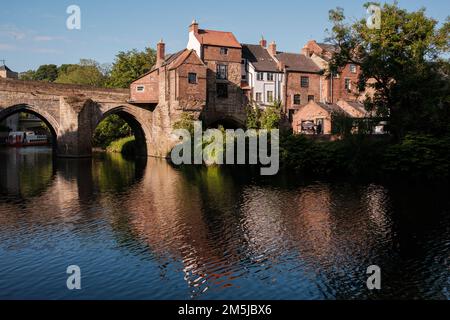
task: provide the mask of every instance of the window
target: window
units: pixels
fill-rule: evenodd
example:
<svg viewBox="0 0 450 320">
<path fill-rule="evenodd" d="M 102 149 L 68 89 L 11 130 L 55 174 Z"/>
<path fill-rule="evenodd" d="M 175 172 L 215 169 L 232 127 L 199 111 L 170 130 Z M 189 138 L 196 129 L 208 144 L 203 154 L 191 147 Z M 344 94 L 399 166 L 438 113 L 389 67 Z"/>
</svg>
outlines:
<svg viewBox="0 0 450 320">
<path fill-rule="evenodd" d="M 197 74 L 195 73 L 189 73 L 188 76 L 188 80 L 189 84 L 197 84 Z"/>
<path fill-rule="evenodd" d="M 294 94 L 293 100 L 293 104 L 296 105 L 300 105 L 301 103 L 301 96 L 300 94 L 296 94 L 295 96 Z"/>
<path fill-rule="evenodd" d="M 220 50 L 220 54 L 224 55 L 228 55 L 228 48 L 222 47 Z"/>
<path fill-rule="evenodd" d="M 257 75 L 257 80 L 259 81 L 263 81 L 264 75 L 264 73 L 258 72 Z"/>
<path fill-rule="evenodd" d="M 216 86 L 217 97 L 219 98 L 223 98 L 224 99 L 228 98 L 228 85 L 224 83 L 218 83 Z"/>
<path fill-rule="evenodd" d="M 145 86 L 141 85 L 140 85 L 136 87 L 136 91 L 139 92 L 144 92 L 145 90 Z"/>
<path fill-rule="evenodd" d="M 351 79 L 346 78 L 345 81 L 345 89 L 348 91 L 352 90 L 351 89 Z"/>
<path fill-rule="evenodd" d="M 309 77 L 303 76 L 301 78 L 301 87 L 306 88 L 310 87 L 309 86 Z"/>
<path fill-rule="evenodd" d="M 241 62 L 242 65 L 245 65 L 246 64 L 246 60 L 244 59 L 242 59 Z"/>
<path fill-rule="evenodd" d="M 256 95 L 256 101 L 258 102 L 262 102 L 262 93 L 261 92 L 257 92 Z"/>
<path fill-rule="evenodd" d="M 228 78 L 228 67 L 227 65 L 223 65 L 219 64 L 218 66 L 217 64 L 217 76 L 216 74 L 217 79 L 222 80 L 227 80 Z"/>
<path fill-rule="evenodd" d="M 272 73 L 267 73 L 267 81 L 274 81 L 274 74 Z"/>
<path fill-rule="evenodd" d="M 246 75 L 242 75 L 241 78 L 242 81 L 246 81 L 247 80 L 247 76 Z"/>
<path fill-rule="evenodd" d="M 267 101 L 268 103 L 272 103 L 273 101 L 273 91 L 267 91 Z"/>
<path fill-rule="evenodd" d="M 357 69 L 356 65 L 352 64 L 350 66 L 350 72 L 356 74 L 357 70 Z"/>
<path fill-rule="evenodd" d="M 308 95 L 308 102 L 311 101 L 315 101 L 315 96 L 313 95 Z"/>
</svg>

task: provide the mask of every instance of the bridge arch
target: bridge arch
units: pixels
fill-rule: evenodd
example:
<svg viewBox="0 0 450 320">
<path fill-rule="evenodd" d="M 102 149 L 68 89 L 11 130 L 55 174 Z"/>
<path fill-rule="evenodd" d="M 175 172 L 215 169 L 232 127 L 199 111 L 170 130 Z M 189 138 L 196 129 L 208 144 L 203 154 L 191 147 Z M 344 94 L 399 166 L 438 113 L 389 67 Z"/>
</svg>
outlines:
<svg viewBox="0 0 450 320">
<path fill-rule="evenodd" d="M 136 150 L 138 156 L 147 156 L 149 153 L 148 147 L 151 134 L 145 122 L 135 108 L 124 105 L 113 107 L 102 113 L 99 118 L 97 118 L 94 124 L 93 131 L 94 132 L 98 125 L 104 120 L 108 117 L 112 115 L 117 115 L 125 121 L 131 128 L 135 137 L 136 141 Z"/>
<path fill-rule="evenodd" d="M 19 113 L 28 113 L 33 115 L 37 117 L 44 122 L 49 129 L 52 136 L 52 146 L 54 150 L 57 150 L 57 144 L 60 126 L 57 120 L 49 113 L 43 108 L 40 108 L 36 106 L 32 106 L 27 104 L 17 104 L 4 109 L 0 110 L 0 122 L 13 115 Z"/>
<path fill-rule="evenodd" d="M 245 123 L 244 123 L 240 120 L 234 117 L 230 116 L 226 116 L 215 120 L 215 121 L 210 122 L 207 127 L 210 128 L 217 128 L 221 126 L 225 129 L 245 129 Z"/>
</svg>

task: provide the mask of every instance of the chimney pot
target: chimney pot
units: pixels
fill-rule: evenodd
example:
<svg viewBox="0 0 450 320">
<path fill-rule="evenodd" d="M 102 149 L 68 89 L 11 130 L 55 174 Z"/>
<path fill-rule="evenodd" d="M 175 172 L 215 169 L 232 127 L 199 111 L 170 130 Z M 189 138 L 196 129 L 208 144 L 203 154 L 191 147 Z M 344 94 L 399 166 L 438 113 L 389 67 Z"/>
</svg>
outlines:
<svg viewBox="0 0 450 320">
<path fill-rule="evenodd" d="M 270 55 L 275 56 L 277 53 L 277 47 L 275 41 L 272 41 L 269 46 L 268 49 L 268 50 L 270 54 Z"/>
<path fill-rule="evenodd" d="M 260 46 L 264 48 L 268 47 L 267 46 L 267 42 L 262 35 L 260 42 Z"/>
<path fill-rule="evenodd" d="M 199 26 L 197 21 L 195 20 L 197 19 L 193 19 L 193 20 L 190 26 L 189 27 L 189 32 L 194 32 L 196 35 L 198 32 L 198 30 Z"/>
</svg>

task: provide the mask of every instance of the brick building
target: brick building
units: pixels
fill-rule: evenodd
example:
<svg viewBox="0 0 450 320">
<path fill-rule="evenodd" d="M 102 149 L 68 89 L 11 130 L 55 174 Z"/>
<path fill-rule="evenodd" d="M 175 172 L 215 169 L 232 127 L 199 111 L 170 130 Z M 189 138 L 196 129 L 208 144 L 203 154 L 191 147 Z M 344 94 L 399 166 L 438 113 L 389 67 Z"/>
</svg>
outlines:
<svg viewBox="0 0 450 320">
<path fill-rule="evenodd" d="M 276 42 L 271 42 L 267 47 L 267 42 L 264 38 L 257 44 L 241 44 L 231 32 L 201 29 L 195 19 L 189 27 L 189 40 L 186 48 L 172 55 L 165 55 L 165 44 L 161 41 L 157 46 L 157 62 L 153 69 L 131 84 L 131 103 L 156 106 L 165 106 L 161 112 L 194 111 L 207 127 L 214 127 L 220 124 L 226 127 L 243 127 L 247 118 L 245 108 L 251 100 L 261 107 L 265 107 L 275 101 L 281 101 L 287 125 L 293 125 L 294 114 L 312 101 L 317 102 L 315 110 L 323 111 L 323 105 L 334 105 L 339 101 L 343 101 L 343 106 L 349 110 L 348 114 L 358 114 L 354 106 L 345 102 L 359 101 L 362 96 L 357 87 L 358 79 L 361 71 L 358 66 L 350 64 L 341 69 L 338 74 L 332 75 L 329 70 L 330 61 L 337 49 L 332 45 L 309 41 L 299 53 L 278 52 Z"/>
<path fill-rule="evenodd" d="M 361 72 L 360 67 L 354 64 L 347 64 L 345 67 L 341 68 L 337 74 L 332 75 L 329 69 L 329 63 L 337 49 L 335 46 L 328 44 L 318 43 L 313 39 L 306 44 L 302 50 L 303 54 L 311 58 L 324 72 L 322 92 L 324 98 L 324 102 L 329 103 L 335 103 L 340 100 L 356 101 L 362 97 L 362 93 L 358 89 L 358 84 L 359 76 Z"/>
<path fill-rule="evenodd" d="M 189 41 L 187 47 L 189 49 L 195 50 L 207 67 L 207 102 L 206 109 L 203 115 L 203 119 L 208 125 L 212 126 L 216 123 L 220 122 L 227 126 L 237 126 L 244 123 L 246 115 L 244 106 L 246 102 L 241 87 L 241 78 L 242 46 L 231 32 L 200 29 L 198 23 L 194 20 L 189 28 Z"/>
</svg>

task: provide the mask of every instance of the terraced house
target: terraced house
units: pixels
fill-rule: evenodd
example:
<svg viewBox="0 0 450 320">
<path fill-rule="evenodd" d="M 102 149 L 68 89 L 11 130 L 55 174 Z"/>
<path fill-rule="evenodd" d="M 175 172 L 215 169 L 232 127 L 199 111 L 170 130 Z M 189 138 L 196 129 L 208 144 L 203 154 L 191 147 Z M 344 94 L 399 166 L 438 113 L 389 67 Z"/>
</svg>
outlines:
<svg viewBox="0 0 450 320">
<path fill-rule="evenodd" d="M 137 104 L 149 104 L 165 113 L 179 113 L 185 111 L 193 112 L 209 127 L 216 127 L 220 125 L 231 128 L 244 127 L 246 119 L 246 107 L 250 104 L 265 108 L 277 101 L 281 102 L 283 112 L 287 124 L 293 127 L 294 114 L 312 101 L 321 104 L 333 104 L 334 111 L 340 108 L 336 103 L 340 101 L 358 102 L 362 95 L 357 89 L 357 82 L 360 71 L 356 65 L 348 65 L 337 74 L 330 74 L 329 63 L 336 48 L 331 45 L 318 43 L 313 40 L 309 41 L 299 53 L 293 53 L 278 51 L 275 40 L 268 45 L 264 38 L 257 44 L 241 44 L 231 32 L 201 29 L 195 19 L 189 27 L 188 43 L 185 49 L 171 55 L 165 55 L 165 44 L 161 41 L 157 46 L 157 63 L 152 70 L 135 81 L 131 86 L 131 102 Z M 353 103 L 344 105 L 352 109 Z M 165 127 L 169 128 L 171 124 L 166 122 Z M 360 103 L 356 108 L 363 108 Z M 346 109 L 347 114 L 353 114 Z"/>
<path fill-rule="evenodd" d="M 243 44 L 242 79 L 242 87 L 248 99 L 255 102 L 260 107 L 264 107 L 272 104 L 277 101 L 283 102 L 283 87 L 284 71 L 281 66 L 271 54 L 269 53 L 266 40 L 262 38 L 259 44 L 255 45 L 249 44 Z M 273 50 L 275 43 L 271 43 L 269 47 Z"/>
</svg>

